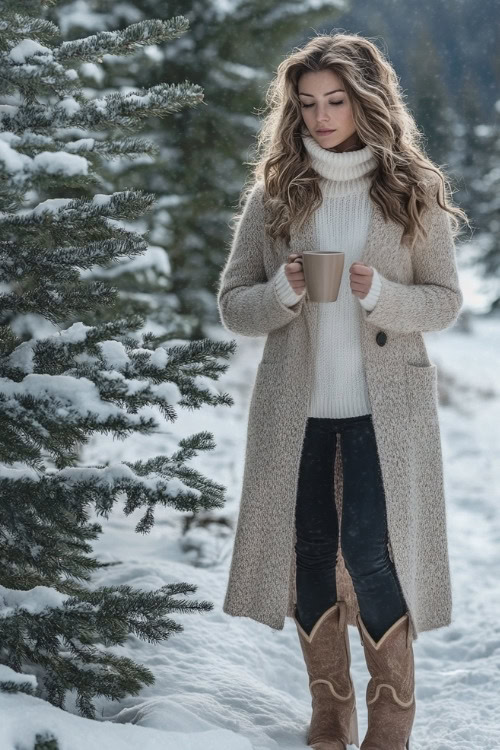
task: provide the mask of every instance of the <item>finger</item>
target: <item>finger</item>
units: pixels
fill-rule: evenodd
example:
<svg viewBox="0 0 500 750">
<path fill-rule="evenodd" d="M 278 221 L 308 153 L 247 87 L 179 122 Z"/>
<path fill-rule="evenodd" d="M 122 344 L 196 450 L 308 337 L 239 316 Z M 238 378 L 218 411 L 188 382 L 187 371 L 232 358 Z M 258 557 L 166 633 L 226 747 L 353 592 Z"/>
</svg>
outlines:
<svg viewBox="0 0 500 750">
<path fill-rule="evenodd" d="M 351 290 L 364 293 L 368 293 L 368 290 L 364 284 L 356 284 L 351 286 Z"/>
<path fill-rule="evenodd" d="M 371 275 L 373 272 L 371 267 L 358 262 L 351 265 L 350 269 L 350 273 L 353 273 L 361 275 Z"/>
</svg>

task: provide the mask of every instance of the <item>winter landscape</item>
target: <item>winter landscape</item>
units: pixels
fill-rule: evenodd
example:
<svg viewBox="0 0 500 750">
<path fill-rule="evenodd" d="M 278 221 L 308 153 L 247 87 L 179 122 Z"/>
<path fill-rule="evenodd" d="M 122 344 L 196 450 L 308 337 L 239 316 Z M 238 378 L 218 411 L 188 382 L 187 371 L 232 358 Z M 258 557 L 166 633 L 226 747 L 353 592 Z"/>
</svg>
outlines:
<svg viewBox="0 0 500 750">
<path fill-rule="evenodd" d="M 83 0 L 43 4 L 5 2 L 0 66 L 4 82 L 0 91 L 0 366 L 0 485 L 0 750 L 298 750 L 305 747 L 312 699 L 294 622 L 287 617 L 283 631 L 222 612 L 240 499 L 249 401 L 265 338 L 231 335 L 218 321 L 214 287 L 228 247 L 228 224 L 241 186 L 266 72 L 311 26 L 355 23 L 368 8 L 363 2 L 243 3 L 236 1 L 167 4 L 161 11 L 140 1 L 109 8 Z M 427 125 L 442 160 L 454 168 L 475 234 L 461 242 L 457 256 L 464 306 L 456 326 L 424 335 L 430 359 L 437 367 L 453 599 L 452 625 L 421 634 L 414 645 L 417 707 L 410 750 L 500 750 L 500 346 L 498 181 L 500 99 L 481 120 L 479 101 L 454 110 L 452 99 Z M 361 738 L 367 727 L 365 692 L 369 676 L 357 629 L 348 627 Z M 231 17 L 236 35 L 248 33 L 249 53 L 225 36 Z M 466 1 L 453 19 L 463 35 L 472 5 Z M 439 99 L 441 83 L 423 73 L 419 83 Z M 409 16 L 421 31 L 413 49 L 416 55 L 430 27 Z M 209 126 L 213 101 L 223 89 L 213 131 Z M 385 15 L 394 6 L 393 25 L 405 11 L 383 0 Z M 453 13 L 447 0 L 439 0 L 435 13 Z M 214 61 L 213 76 L 203 76 L 207 60 Z M 489 2 L 477 24 L 488 24 Z M 221 62 L 223 49 L 235 62 Z M 373 16 L 374 33 L 384 33 Z"/>
<path fill-rule="evenodd" d="M 1 747 L 29 747 L 36 733 L 50 727 L 65 748 L 105 747 L 126 750 L 140 746 L 148 750 L 295 750 L 303 747 L 310 706 L 307 679 L 294 624 L 288 617 L 283 631 L 274 631 L 247 618 L 231 618 L 221 612 L 233 536 L 228 525 L 215 523 L 181 535 L 182 521 L 177 511 L 158 510 L 156 524 L 148 535 L 135 534 L 136 516 L 125 518 L 118 503 L 95 549 L 100 560 L 121 563 L 94 580 L 95 585 L 127 583 L 143 590 L 156 589 L 165 583 L 188 580 L 197 585 L 196 598 L 214 602 L 212 612 L 175 615 L 185 630 L 159 645 L 147 645 L 132 636 L 124 647 L 112 649 L 152 668 L 156 684 L 117 704 L 104 700 L 98 701 L 97 722 L 65 713 L 34 697 L 1 694 Z M 415 645 L 417 711 L 412 738 L 417 750 L 475 750 L 500 747 L 498 700 L 500 693 L 500 627 L 498 613 L 500 597 L 499 441 L 500 397 L 498 382 L 500 321 L 472 317 L 469 333 L 454 331 L 428 336 L 428 352 L 438 366 L 449 402 L 440 412 L 447 487 L 450 554 L 454 601 L 452 626 L 421 635 Z M 234 407 L 205 408 L 190 415 L 183 413 L 175 426 L 175 439 L 192 433 L 200 423 L 213 433 L 218 448 L 208 458 L 192 461 L 198 470 L 217 476 L 229 488 L 226 506 L 213 516 L 235 523 L 244 449 L 244 421 L 249 389 L 260 355 L 262 341 L 241 338 L 233 364 L 217 385 L 234 396 Z M 99 439 L 86 448 L 84 463 L 128 460 L 162 452 L 173 443 L 173 429 L 165 424 L 165 433 L 151 439 L 135 438 L 120 442 Z M 363 698 L 369 676 L 356 629 L 349 627 L 353 677 L 359 702 L 360 733 L 367 729 Z M 464 276 L 466 304 L 469 309 L 479 305 L 473 284 L 469 297 Z"/>
</svg>

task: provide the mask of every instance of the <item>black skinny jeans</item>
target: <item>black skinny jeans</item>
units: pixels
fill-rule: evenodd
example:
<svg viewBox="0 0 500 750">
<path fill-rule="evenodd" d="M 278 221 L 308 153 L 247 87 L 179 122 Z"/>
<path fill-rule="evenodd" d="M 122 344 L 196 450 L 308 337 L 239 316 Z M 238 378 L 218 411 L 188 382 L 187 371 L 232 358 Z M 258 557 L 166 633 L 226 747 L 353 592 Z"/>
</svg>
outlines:
<svg viewBox="0 0 500 750">
<path fill-rule="evenodd" d="M 343 501 L 340 532 L 342 553 L 358 599 L 361 618 L 373 639 L 377 642 L 390 626 L 406 613 L 407 608 L 394 565 L 388 554 L 388 538 L 385 497 L 371 414 L 336 419 L 308 417 L 300 465 L 296 509 L 296 554 L 297 618 L 308 634 L 322 613 L 337 602 L 335 573 L 339 528 L 334 496 L 334 464 L 336 452 L 336 432 L 340 433 L 343 467 Z"/>
</svg>

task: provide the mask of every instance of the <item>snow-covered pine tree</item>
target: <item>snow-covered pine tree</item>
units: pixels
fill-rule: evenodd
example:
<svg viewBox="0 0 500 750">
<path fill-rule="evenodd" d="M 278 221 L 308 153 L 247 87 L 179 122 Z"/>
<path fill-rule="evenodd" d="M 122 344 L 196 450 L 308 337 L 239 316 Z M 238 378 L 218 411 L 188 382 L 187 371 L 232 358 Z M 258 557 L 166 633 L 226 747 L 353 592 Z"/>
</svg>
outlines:
<svg viewBox="0 0 500 750">
<path fill-rule="evenodd" d="M 234 352 L 234 342 L 183 341 L 139 331 L 144 321 L 140 316 L 120 317 L 92 327 L 78 321 L 65 330 L 57 322 L 92 309 L 97 304 L 113 305 L 117 291 L 102 281 L 82 284 L 79 270 L 139 255 L 148 247 L 143 235 L 126 230 L 121 222 L 135 219 L 152 207 L 155 195 L 131 189 L 108 195 L 99 192 L 91 198 L 73 198 L 75 188 L 99 186 L 99 158 L 113 153 L 152 152 L 152 144 L 130 137 L 102 142 L 85 136 L 111 124 L 130 132 L 148 115 L 163 116 L 197 104 L 203 96 L 198 86 L 161 83 L 149 89 L 89 99 L 81 95 L 77 65 L 101 59 L 105 53 L 125 54 L 140 46 L 176 38 L 187 31 L 188 23 L 182 16 L 163 21 L 147 20 L 123 29 L 61 44 L 58 28 L 40 16 L 39 2 L 20 0 L 3 3 L 0 55 L 0 627 L 0 690 L 35 694 L 64 709 L 65 692 L 75 690 L 77 708 L 83 716 L 94 717 L 93 697 L 122 698 L 155 681 L 150 670 L 105 649 L 123 643 L 130 634 L 156 643 L 183 628 L 168 616 L 175 612 L 211 610 L 212 603 L 183 598 L 197 587 L 180 581 L 146 593 L 126 585 L 93 589 L 88 582 L 100 563 L 91 556 L 92 542 L 103 529 L 89 520 L 91 509 L 106 518 L 119 497 L 124 501 L 125 514 L 144 507 L 145 511 L 135 530 L 144 533 L 152 528 L 157 503 L 188 512 L 222 506 L 225 488 L 186 465 L 196 452 L 214 448 L 213 435 L 203 431 L 182 440 L 174 455 L 158 455 L 149 460 L 92 466 L 78 464 L 78 449 L 97 431 L 122 438 L 134 432 L 146 435 L 158 429 L 153 410 L 174 422 L 177 406 L 194 409 L 204 404 L 231 405 L 234 400 L 211 385 L 229 365 L 215 361 Z"/>
</svg>

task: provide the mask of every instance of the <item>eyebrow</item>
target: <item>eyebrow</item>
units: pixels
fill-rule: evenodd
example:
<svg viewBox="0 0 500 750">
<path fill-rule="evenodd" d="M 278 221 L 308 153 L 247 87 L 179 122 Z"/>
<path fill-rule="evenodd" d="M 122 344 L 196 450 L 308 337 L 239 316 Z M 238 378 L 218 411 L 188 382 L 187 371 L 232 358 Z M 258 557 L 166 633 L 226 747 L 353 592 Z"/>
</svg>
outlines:
<svg viewBox="0 0 500 750">
<path fill-rule="evenodd" d="M 326 95 L 332 94 L 338 91 L 345 91 L 345 90 L 340 88 L 332 91 L 327 92 L 322 96 L 328 96 Z M 303 92 L 298 92 L 300 96 L 301 95 L 312 97 L 313 95 Z"/>
<path fill-rule="evenodd" d="M 336 91 L 345 91 L 345 89 L 333 89 L 333 91 L 327 91 L 325 95 L 324 93 L 323 96 L 328 96 L 328 94 L 335 94 Z M 303 91 L 299 91 L 299 95 L 300 94 L 303 96 L 313 96 L 313 94 L 307 94 Z"/>
</svg>

